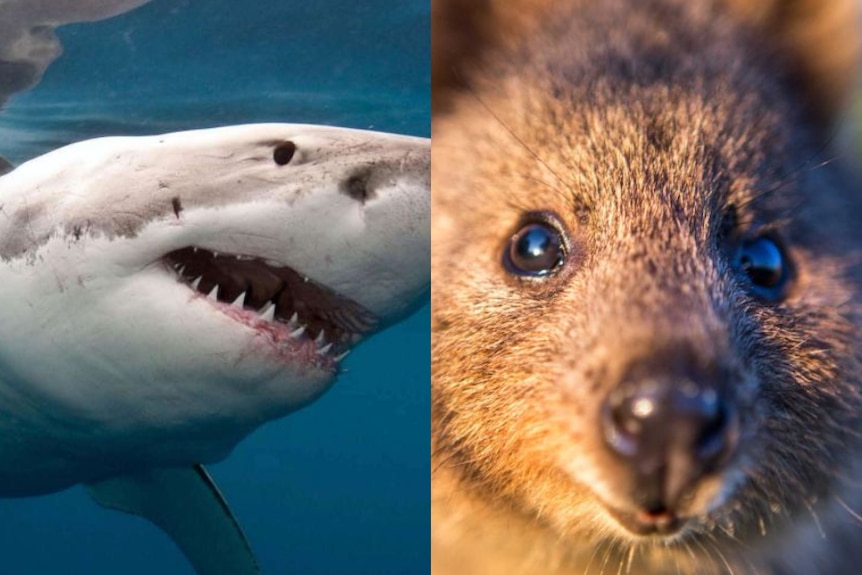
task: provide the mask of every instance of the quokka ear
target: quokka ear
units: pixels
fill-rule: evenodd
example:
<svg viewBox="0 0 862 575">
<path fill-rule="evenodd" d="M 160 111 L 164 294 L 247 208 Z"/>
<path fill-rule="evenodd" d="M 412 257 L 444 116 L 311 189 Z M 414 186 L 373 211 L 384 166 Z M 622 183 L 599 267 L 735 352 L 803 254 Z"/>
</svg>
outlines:
<svg viewBox="0 0 862 575">
<path fill-rule="evenodd" d="M 782 59 L 790 66 L 790 79 L 800 91 L 810 116 L 828 134 L 834 133 L 847 114 L 856 94 L 858 69 L 862 32 L 860 16 L 862 5 L 859 0 L 723 0 L 733 16 L 754 28 L 756 36 L 773 45 Z"/>
<path fill-rule="evenodd" d="M 435 111 L 440 110 L 445 104 L 451 91 L 457 89 L 464 69 L 468 68 L 477 59 L 488 43 L 492 27 L 491 22 L 492 0 L 432 0 L 432 104 Z"/>
<path fill-rule="evenodd" d="M 471 68 L 479 62 L 487 49 L 504 44 L 517 43 L 539 20 L 546 9 L 558 0 L 432 0 L 432 104 L 435 111 L 444 109 L 452 92 L 470 88 Z"/>
</svg>

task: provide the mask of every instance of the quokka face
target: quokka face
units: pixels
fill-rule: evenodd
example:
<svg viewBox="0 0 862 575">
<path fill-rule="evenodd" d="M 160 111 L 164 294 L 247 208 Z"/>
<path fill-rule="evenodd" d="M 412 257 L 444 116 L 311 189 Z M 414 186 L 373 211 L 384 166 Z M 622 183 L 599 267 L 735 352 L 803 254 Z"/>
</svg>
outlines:
<svg viewBox="0 0 862 575">
<path fill-rule="evenodd" d="M 838 66 L 856 44 L 839 11 L 854 8 L 841 2 L 774 2 L 755 14 L 745 2 L 612 1 L 491 3 L 462 26 L 463 38 L 435 36 L 434 56 L 447 63 L 436 80 L 432 175 L 433 379 L 433 517 L 435 572 L 508 572 L 755 573 L 843 573 L 862 555 L 851 543 L 859 529 L 862 410 L 860 340 L 862 196 L 831 141 L 848 68 Z M 452 3 L 436 3 L 435 34 L 460 12 Z M 821 35 L 806 35 L 783 9 L 805 15 Z"/>
</svg>

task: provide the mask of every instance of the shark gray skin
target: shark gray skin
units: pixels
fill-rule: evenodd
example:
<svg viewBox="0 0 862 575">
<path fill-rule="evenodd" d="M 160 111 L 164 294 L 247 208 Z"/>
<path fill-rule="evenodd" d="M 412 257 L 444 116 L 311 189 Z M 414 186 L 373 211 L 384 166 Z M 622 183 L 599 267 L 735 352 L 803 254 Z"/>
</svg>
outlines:
<svg viewBox="0 0 862 575">
<path fill-rule="evenodd" d="M 219 461 L 255 427 L 312 403 L 333 383 L 342 356 L 362 338 L 408 315 L 427 295 L 430 278 L 430 140 L 322 126 L 261 124 L 129 138 L 103 138 L 74 144 L 29 161 L 0 179 L 0 338 L 0 497 L 41 495 L 84 482 L 99 503 L 146 517 L 170 533 L 201 575 L 256 573 L 257 567 L 236 521 L 200 464 Z"/>
<path fill-rule="evenodd" d="M 146 4 L 152 0 L 87 0 L 83 2 L 76 0 L 0 0 L 0 108 L 10 95 L 28 88 L 38 83 L 47 67 L 62 54 L 62 47 L 54 32 L 55 28 L 60 25 L 81 22 L 92 22 L 113 17 Z"/>
</svg>

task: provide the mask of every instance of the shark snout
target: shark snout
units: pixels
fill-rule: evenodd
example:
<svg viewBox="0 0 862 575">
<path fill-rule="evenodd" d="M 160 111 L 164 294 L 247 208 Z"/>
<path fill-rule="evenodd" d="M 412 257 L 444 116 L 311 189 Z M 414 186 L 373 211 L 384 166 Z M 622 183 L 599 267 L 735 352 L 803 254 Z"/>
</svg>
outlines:
<svg viewBox="0 0 862 575">
<path fill-rule="evenodd" d="M 208 174 L 207 181 L 196 185 L 193 178 L 186 178 L 161 200 L 166 210 L 169 197 L 182 197 L 183 212 L 167 212 L 167 224 L 177 229 L 171 250 L 194 246 L 214 252 L 248 256 L 293 269 L 296 274 L 355 302 L 374 315 L 383 326 L 411 311 L 427 292 L 430 281 L 430 139 L 316 126 L 262 125 L 250 133 L 251 127 L 223 129 L 219 152 L 199 153 L 197 173 Z M 234 130 L 239 141 L 230 143 Z"/>
<path fill-rule="evenodd" d="M 27 224 L 9 229 L 4 258 L 25 261 L 37 257 L 62 260 L 71 282 L 96 282 L 111 291 L 130 289 L 142 269 L 166 260 L 167 255 L 194 249 L 264 262 L 272 268 L 290 268 L 291 273 L 361 306 L 385 325 L 411 311 L 428 291 L 430 280 L 430 143 L 429 139 L 332 127 L 283 124 L 263 124 L 220 128 L 134 138 L 104 138 L 77 143 L 27 163 L 3 178 L 7 213 Z M 242 277 L 218 283 L 244 290 L 255 284 Z M 92 265 L 94 252 L 111 265 Z M 67 264 L 81 261 L 80 269 Z M 115 193 L 120 181 L 124 193 Z"/>
<path fill-rule="evenodd" d="M 420 148 L 414 151 L 408 151 L 383 161 L 372 161 L 351 170 L 345 175 L 339 187 L 340 192 L 363 205 L 382 198 L 385 194 L 398 193 L 399 189 L 406 187 L 415 187 L 419 198 L 423 196 L 422 191 L 428 191 L 424 195 L 426 199 L 430 199 L 430 156 Z"/>
</svg>

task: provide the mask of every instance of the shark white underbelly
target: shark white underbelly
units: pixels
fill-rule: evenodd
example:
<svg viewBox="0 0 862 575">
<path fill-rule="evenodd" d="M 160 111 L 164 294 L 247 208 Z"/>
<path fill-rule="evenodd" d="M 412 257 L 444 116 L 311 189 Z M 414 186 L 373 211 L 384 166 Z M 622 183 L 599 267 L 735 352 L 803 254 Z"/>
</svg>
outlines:
<svg viewBox="0 0 862 575">
<path fill-rule="evenodd" d="M 202 574 L 257 572 L 242 535 L 217 491 L 198 464 L 220 460 L 253 428 L 311 403 L 333 383 L 341 357 L 363 337 L 407 315 L 427 292 L 429 283 L 430 145 L 427 139 L 317 126 L 266 123 L 136 138 L 107 138 L 77 143 L 27 162 L 0 180 L 0 496 L 35 495 L 85 482 L 102 504 L 146 516 L 170 533 Z"/>
</svg>

